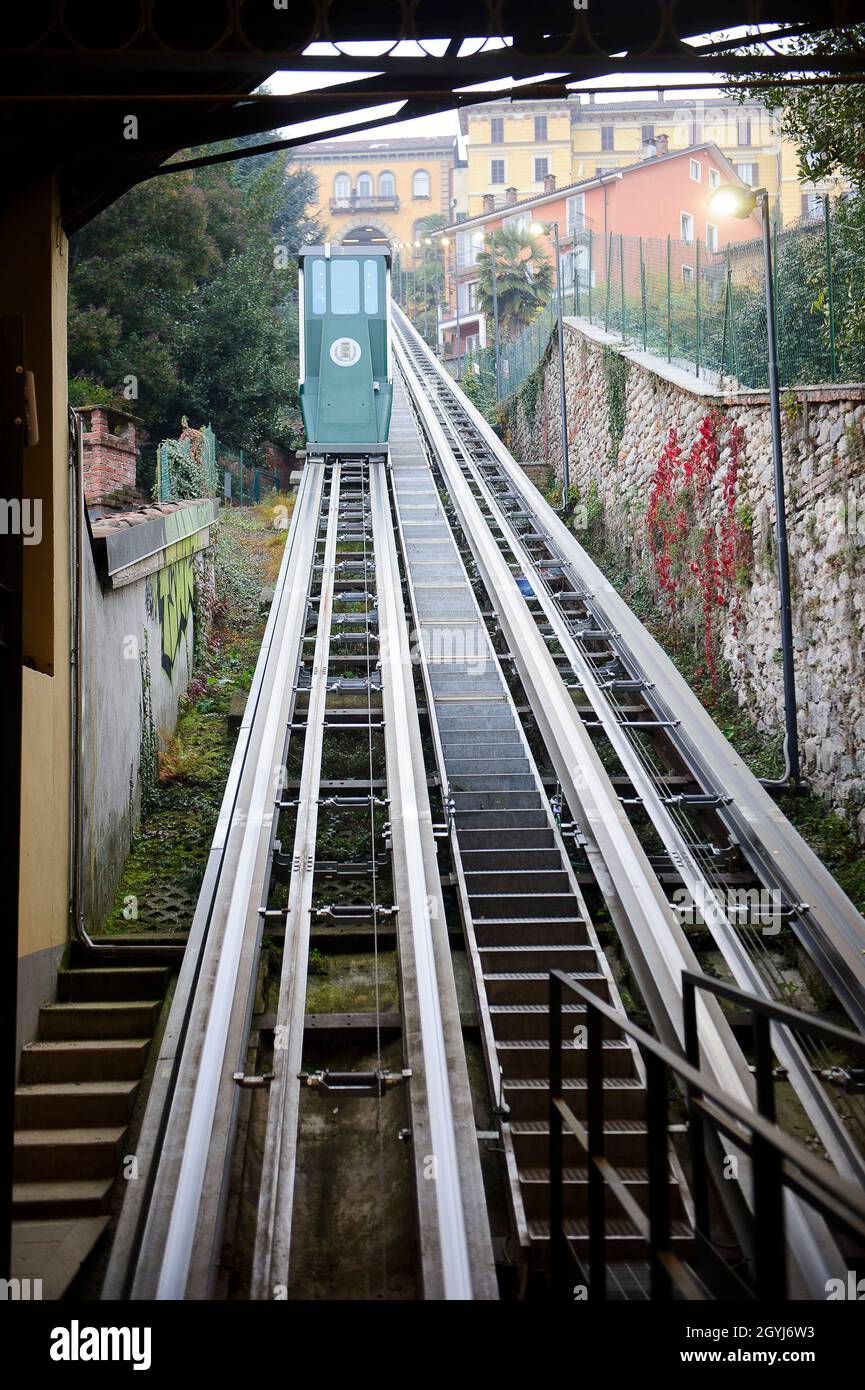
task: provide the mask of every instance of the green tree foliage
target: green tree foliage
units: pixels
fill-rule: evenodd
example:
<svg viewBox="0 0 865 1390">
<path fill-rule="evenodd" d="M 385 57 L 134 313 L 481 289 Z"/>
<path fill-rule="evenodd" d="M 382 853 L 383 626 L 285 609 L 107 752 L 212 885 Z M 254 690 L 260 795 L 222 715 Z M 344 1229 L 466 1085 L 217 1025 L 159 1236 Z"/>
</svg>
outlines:
<svg viewBox="0 0 865 1390">
<path fill-rule="evenodd" d="M 740 100 L 758 100 L 778 117 L 782 132 L 799 146 L 801 176 L 806 179 L 823 180 L 842 176 L 860 189 L 865 178 L 865 85 L 856 83 L 793 87 L 787 85 L 753 88 L 745 80 L 731 79 L 728 90 Z M 865 25 L 844 25 L 812 35 L 801 35 L 784 40 L 784 52 L 801 55 L 803 75 L 815 69 L 814 52 L 826 55 L 858 55 L 865 67 Z M 758 45 L 741 51 L 766 52 Z"/>
<path fill-rule="evenodd" d="M 73 238 L 69 301 L 69 369 L 76 400 L 95 388 L 112 391 L 118 404 L 143 418 L 152 439 L 176 434 L 182 414 L 212 423 L 218 435 L 230 446 L 243 447 L 252 456 L 266 437 L 292 445 L 297 430 L 296 367 L 296 281 L 293 252 L 319 232 L 305 211 L 316 195 L 314 177 L 291 167 L 286 156 L 277 154 L 152 179 L 130 191 Z M 138 396 L 128 394 L 128 378 L 135 378 Z"/>
<path fill-rule="evenodd" d="M 549 300 L 553 287 L 553 271 L 549 258 L 545 255 L 540 238 L 530 232 L 511 226 L 497 232 L 495 238 L 495 255 L 500 333 L 504 340 L 512 339 L 537 317 Z M 491 316 L 493 312 L 492 279 L 493 250 L 487 242 L 478 256 L 480 306 L 485 314 Z"/>
<path fill-rule="evenodd" d="M 780 85 L 756 89 L 734 78 L 727 89 L 740 100 L 757 99 L 776 115 L 782 133 L 798 145 L 800 177 L 813 182 L 840 178 L 849 186 L 845 195 L 832 201 L 831 246 L 838 369 L 840 377 L 859 381 L 865 368 L 865 279 L 861 272 L 865 253 L 865 84 L 853 83 L 795 87 Z M 783 278 L 780 294 L 808 308 L 808 320 L 828 351 L 828 303 L 827 270 L 821 237 L 816 236 L 782 249 Z M 865 64 L 865 25 L 850 25 L 785 40 L 784 50 L 802 55 L 802 73 L 820 66 L 814 53 L 859 55 Z"/>
</svg>

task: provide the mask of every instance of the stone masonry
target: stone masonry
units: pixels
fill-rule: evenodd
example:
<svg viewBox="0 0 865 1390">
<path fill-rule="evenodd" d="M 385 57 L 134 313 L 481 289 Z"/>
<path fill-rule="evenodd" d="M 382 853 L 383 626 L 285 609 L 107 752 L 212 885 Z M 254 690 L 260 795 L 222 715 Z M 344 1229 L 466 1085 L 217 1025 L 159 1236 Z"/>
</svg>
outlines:
<svg viewBox="0 0 865 1390">
<path fill-rule="evenodd" d="M 670 426 L 676 426 L 683 449 L 689 448 L 704 417 L 715 409 L 744 430 L 744 462 L 737 485 L 736 511 L 751 533 L 752 561 L 742 583 L 737 624 L 726 609 L 720 612 L 722 646 L 737 696 L 762 730 L 777 734 L 783 727 L 777 584 L 774 554 L 774 492 L 768 395 L 763 391 L 725 391 L 655 357 L 626 348 L 604 332 L 575 319 L 566 321 L 566 380 L 571 480 L 584 500 L 593 484 L 602 503 L 609 536 L 632 553 L 636 570 L 653 580 L 643 521 L 652 478 Z M 865 385 L 796 388 L 782 392 L 782 430 L 786 484 L 800 740 L 804 770 L 817 790 L 838 806 L 853 809 L 865 839 L 865 650 L 862 645 L 865 589 Z M 557 354 L 549 349 L 531 423 L 521 403 L 510 411 L 513 456 L 546 465 L 561 476 Z M 611 421 L 609 352 L 616 352 L 625 362 L 623 409 Z"/>
</svg>

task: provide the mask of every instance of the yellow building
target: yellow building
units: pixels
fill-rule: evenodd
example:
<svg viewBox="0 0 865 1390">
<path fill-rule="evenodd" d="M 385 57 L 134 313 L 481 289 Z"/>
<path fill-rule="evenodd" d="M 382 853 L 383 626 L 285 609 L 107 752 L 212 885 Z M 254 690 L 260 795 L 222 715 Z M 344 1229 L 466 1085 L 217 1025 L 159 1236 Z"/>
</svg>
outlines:
<svg viewBox="0 0 865 1390">
<path fill-rule="evenodd" d="M 798 173 L 798 148 L 779 134 L 774 116 L 755 101 L 741 104 L 723 97 L 674 102 L 645 99 L 596 99 L 592 94 L 560 101 L 490 102 L 461 111 L 462 129 L 468 140 L 469 216 L 483 212 L 485 195 L 496 206 L 506 203 L 508 188 L 517 190 L 517 201 L 542 191 L 544 170 L 555 177 L 557 187 L 637 162 L 652 151 L 677 150 L 708 141 L 714 141 L 747 184 L 767 187 L 785 225 L 813 209 L 824 191 L 835 191 L 835 185 L 802 181 Z"/>
<path fill-rule="evenodd" d="M 385 239 L 394 244 L 415 242 L 420 221 L 435 213 L 450 221 L 456 214 L 455 169 L 457 162 L 457 140 L 451 136 L 440 137 L 379 139 L 321 142 L 300 147 L 293 153 L 297 165 L 314 173 L 319 188 L 315 211 L 331 241 Z"/>
</svg>

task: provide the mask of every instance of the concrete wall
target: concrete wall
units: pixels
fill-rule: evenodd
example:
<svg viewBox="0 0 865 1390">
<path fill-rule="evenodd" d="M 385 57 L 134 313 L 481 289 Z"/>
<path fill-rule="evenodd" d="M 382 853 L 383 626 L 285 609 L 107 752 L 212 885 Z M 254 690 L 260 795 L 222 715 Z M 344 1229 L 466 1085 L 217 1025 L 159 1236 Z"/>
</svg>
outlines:
<svg viewBox="0 0 865 1390">
<path fill-rule="evenodd" d="M 145 717 L 142 663 L 146 663 L 153 728 L 163 746 L 175 728 L 179 702 L 189 682 L 194 645 L 194 616 L 191 606 L 172 662 L 165 654 L 158 596 L 159 582 L 171 582 L 173 565 L 118 588 L 102 587 L 89 546 L 85 545 L 82 588 L 86 614 L 83 670 L 82 775 L 84 865 L 83 890 L 85 921 L 89 931 L 99 931 L 113 903 L 116 887 L 140 813 L 139 765 Z M 178 564 L 194 564 L 190 558 Z"/>
<path fill-rule="evenodd" d="M 750 558 L 739 588 L 738 622 L 727 608 L 715 615 L 736 694 L 761 729 L 775 734 L 784 726 L 773 521 L 774 513 L 770 425 L 765 391 L 720 391 L 650 355 L 622 349 L 619 341 L 577 320 L 567 321 L 566 368 L 571 478 L 584 500 L 594 484 L 610 536 L 633 554 L 634 571 L 654 581 L 654 568 L 647 548 L 644 516 L 652 478 L 669 429 L 675 426 L 686 453 L 703 419 L 715 410 L 744 430 L 744 463 L 736 487 L 736 511 L 750 535 Z M 865 645 L 862 640 L 865 579 L 865 385 L 788 390 L 782 394 L 783 444 L 786 476 L 800 737 L 804 769 L 818 790 L 837 805 L 865 805 Z M 515 458 L 545 462 L 561 475 L 557 358 L 548 352 L 543 382 L 531 421 L 520 404 L 512 408 L 510 446 Z M 626 359 L 621 439 L 611 425 L 609 360 L 604 349 Z M 720 468 L 712 506 L 720 509 Z M 699 622 L 694 611 L 681 612 L 683 622 Z M 865 838 L 865 811 L 859 811 L 859 827 Z"/>
</svg>

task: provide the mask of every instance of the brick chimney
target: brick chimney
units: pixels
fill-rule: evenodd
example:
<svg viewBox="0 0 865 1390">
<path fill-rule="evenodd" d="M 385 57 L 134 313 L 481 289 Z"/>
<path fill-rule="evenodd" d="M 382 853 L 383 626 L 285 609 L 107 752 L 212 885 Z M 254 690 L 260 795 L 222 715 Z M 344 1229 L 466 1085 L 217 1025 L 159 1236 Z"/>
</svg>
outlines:
<svg viewBox="0 0 865 1390">
<path fill-rule="evenodd" d="M 657 157 L 658 151 L 656 140 L 644 141 L 641 148 L 641 157 L 645 160 L 652 159 Z"/>
<path fill-rule="evenodd" d="M 491 193 L 483 194 L 482 206 L 484 214 L 490 213 L 495 210 L 495 195 Z"/>
<path fill-rule="evenodd" d="M 665 134 L 659 134 L 655 136 L 655 143 L 657 155 L 662 156 L 668 154 L 668 136 Z"/>
<path fill-rule="evenodd" d="M 516 204 L 517 200 L 517 189 L 514 187 L 507 187 L 505 195 L 505 206 L 512 206 Z"/>
<path fill-rule="evenodd" d="M 544 193 L 551 193 L 556 191 L 556 175 L 553 173 L 549 173 L 544 176 L 543 183 L 543 189 Z"/>
<path fill-rule="evenodd" d="M 102 406 L 90 409 L 90 428 L 82 431 L 84 488 L 86 501 L 91 505 L 99 504 L 110 498 L 119 504 L 131 502 L 135 493 L 137 454 L 135 419 L 117 411 L 109 411 Z M 118 433 L 112 433 L 109 423 L 109 412 L 119 423 Z"/>
</svg>

